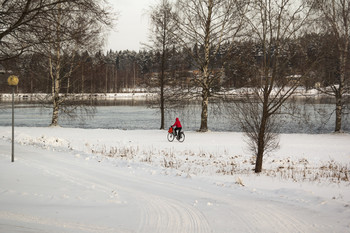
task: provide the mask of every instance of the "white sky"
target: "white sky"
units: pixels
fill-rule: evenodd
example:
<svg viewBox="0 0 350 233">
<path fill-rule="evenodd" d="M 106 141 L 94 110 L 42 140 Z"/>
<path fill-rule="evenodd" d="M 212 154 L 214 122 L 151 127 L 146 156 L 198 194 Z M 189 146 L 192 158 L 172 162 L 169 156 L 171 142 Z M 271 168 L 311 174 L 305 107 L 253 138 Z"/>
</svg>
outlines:
<svg viewBox="0 0 350 233">
<path fill-rule="evenodd" d="M 119 13 L 118 20 L 115 26 L 113 31 L 111 31 L 108 37 L 107 45 L 105 46 L 106 50 L 112 49 L 113 51 L 120 50 L 132 50 L 139 51 L 142 47 L 141 43 L 146 43 L 148 39 L 149 23 L 149 18 L 147 12 L 150 6 L 155 4 L 158 1 L 154 0 L 108 0 L 113 7 L 114 7 L 115 11 Z"/>
</svg>

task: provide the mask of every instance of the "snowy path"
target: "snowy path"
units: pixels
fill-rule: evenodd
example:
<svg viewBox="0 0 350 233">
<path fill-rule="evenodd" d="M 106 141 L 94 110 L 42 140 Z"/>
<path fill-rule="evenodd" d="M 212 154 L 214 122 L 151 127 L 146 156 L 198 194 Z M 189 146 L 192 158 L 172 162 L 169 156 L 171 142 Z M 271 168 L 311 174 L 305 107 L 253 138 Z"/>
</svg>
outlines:
<svg viewBox="0 0 350 233">
<path fill-rule="evenodd" d="M 31 146 L 16 145 L 16 163 L 10 163 L 9 154 L 5 153 L 10 147 L 10 142 L 0 140 L 0 232 L 94 232 L 127 232 L 154 233 L 191 232 L 195 233 L 224 232 L 333 232 L 344 228 L 350 208 L 337 210 L 345 212 L 335 217 L 334 212 L 320 211 L 323 207 L 314 205 L 322 201 L 312 197 L 303 196 L 290 200 L 292 196 L 287 197 L 272 195 L 268 192 L 234 185 L 230 187 L 220 186 L 206 181 L 205 177 L 191 178 L 161 175 L 149 165 L 135 164 L 126 164 L 113 159 L 100 161 L 96 159 L 80 155 L 75 151 L 54 151 Z"/>
</svg>

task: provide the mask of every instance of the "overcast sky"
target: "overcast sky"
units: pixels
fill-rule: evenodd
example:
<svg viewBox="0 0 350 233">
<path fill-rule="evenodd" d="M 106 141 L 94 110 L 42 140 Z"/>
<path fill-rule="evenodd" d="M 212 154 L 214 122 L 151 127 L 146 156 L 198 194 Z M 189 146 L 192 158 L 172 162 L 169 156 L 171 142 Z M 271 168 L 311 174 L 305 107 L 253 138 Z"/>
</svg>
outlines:
<svg viewBox="0 0 350 233">
<path fill-rule="evenodd" d="M 120 50 L 132 50 L 139 51 L 142 47 L 141 42 L 143 43 L 147 42 L 147 38 L 149 27 L 149 18 L 147 12 L 149 9 L 150 5 L 154 4 L 158 1 L 154 0 L 109 0 L 110 4 L 114 7 L 115 11 L 119 13 L 118 21 L 113 31 L 111 31 L 109 35 L 107 44 L 105 49 Z"/>
</svg>

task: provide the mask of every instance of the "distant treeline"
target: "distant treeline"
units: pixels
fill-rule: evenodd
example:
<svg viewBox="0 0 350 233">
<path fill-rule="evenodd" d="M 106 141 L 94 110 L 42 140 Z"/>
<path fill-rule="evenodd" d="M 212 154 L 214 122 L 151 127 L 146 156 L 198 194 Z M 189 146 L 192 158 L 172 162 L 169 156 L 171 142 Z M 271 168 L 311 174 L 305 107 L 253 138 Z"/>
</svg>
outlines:
<svg viewBox="0 0 350 233">
<path fill-rule="evenodd" d="M 144 90 L 158 86 L 158 78 L 160 70 L 161 53 L 148 50 L 143 50 L 138 52 L 126 50 L 122 51 L 110 51 L 105 53 L 101 52 L 92 55 L 87 51 L 81 54 L 77 54 L 74 59 L 74 70 L 67 79 L 62 80 L 61 93 L 113 93 L 126 92 L 138 89 Z M 333 42 L 333 35 L 311 33 L 313 34 L 306 34 L 288 42 L 288 46 L 284 48 L 283 53 L 279 55 L 279 59 L 284 58 L 289 61 L 285 68 L 286 80 L 301 73 L 305 73 L 305 69 L 309 75 L 300 85 L 308 89 L 316 85 L 326 86 L 335 84 L 339 76 L 339 56 L 337 56 L 337 47 Z M 261 65 L 262 59 L 261 45 L 248 40 L 235 41 L 234 44 L 223 44 L 211 63 L 211 67 L 214 71 L 223 73 L 220 81 L 216 88 L 234 88 L 257 86 L 256 71 Z M 0 93 L 6 93 L 10 90 L 6 83 L 7 77 L 12 73 L 18 75 L 20 80 L 17 91 L 23 93 L 51 93 L 52 85 L 50 77 L 47 58 L 35 53 L 25 54 L 20 57 L 2 62 L 8 73 L 1 74 Z M 166 69 L 166 75 L 169 85 L 177 85 L 186 86 L 191 85 L 190 81 L 198 72 L 195 62 L 185 49 L 174 47 L 167 52 Z M 191 53 L 205 53 L 202 47 L 195 45 Z M 73 64 L 66 62 L 66 69 L 71 68 Z M 271 59 L 273 59 L 273 51 L 271 54 Z M 261 77 L 262 80 L 268 77 Z"/>
</svg>

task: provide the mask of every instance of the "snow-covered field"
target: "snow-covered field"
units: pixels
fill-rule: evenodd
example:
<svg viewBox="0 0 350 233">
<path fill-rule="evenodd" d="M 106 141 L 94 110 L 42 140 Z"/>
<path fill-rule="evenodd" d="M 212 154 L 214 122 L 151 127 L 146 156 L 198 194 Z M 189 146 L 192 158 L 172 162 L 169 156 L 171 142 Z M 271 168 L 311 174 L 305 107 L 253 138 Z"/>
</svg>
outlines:
<svg viewBox="0 0 350 233">
<path fill-rule="evenodd" d="M 254 160 L 247 149 L 241 133 L 211 132 L 207 133 L 187 132 L 185 143 L 168 142 L 166 138 L 167 131 L 153 130 L 124 130 L 16 127 L 15 132 L 15 162 L 11 164 L 11 127 L 0 127 L 0 232 L 55 232 L 144 232 L 148 233 L 235 232 L 350 232 L 350 134 L 311 135 L 299 134 L 287 134 L 281 135 L 280 149 L 266 156 L 264 160 L 264 172 L 258 175 L 252 172 Z"/>
</svg>

